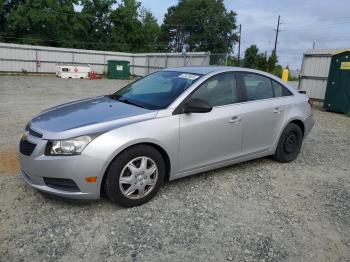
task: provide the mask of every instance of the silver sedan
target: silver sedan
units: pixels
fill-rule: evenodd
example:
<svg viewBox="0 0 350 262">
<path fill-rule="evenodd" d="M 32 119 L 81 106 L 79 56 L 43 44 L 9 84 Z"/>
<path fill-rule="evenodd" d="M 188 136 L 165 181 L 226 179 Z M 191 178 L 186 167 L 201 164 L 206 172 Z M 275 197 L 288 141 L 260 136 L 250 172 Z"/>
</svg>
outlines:
<svg viewBox="0 0 350 262">
<path fill-rule="evenodd" d="M 298 92 L 270 74 L 254 70 L 228 67 L 185 67 L 161 70 L 132 83 L 113 94 L 68 103 L 45 110 L 30 121 L 19 144 L 20 174 L 27 183 L 38 190 L 68 198 L 85 199 L 98 199 L 103 191 L 112 200 L 120 205 L 128 207 L 142 204 L 150 200 L 157 192 L 164 182 L 201 172 L 245 161 L 270 155 L 279 162 L 290 162 L 296 158 L 301 148 L 303 141 L 314 125 L 313 114 L 307 96 Z"/>
</svg>

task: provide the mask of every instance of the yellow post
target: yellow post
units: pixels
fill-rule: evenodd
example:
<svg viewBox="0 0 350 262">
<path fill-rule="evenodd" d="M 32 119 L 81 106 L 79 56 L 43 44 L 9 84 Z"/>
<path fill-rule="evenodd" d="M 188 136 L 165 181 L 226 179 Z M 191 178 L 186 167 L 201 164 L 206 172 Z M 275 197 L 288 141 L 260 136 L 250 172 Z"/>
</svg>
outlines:
<svg viewBox="0 0 350 262">
<path fill-rule="evenodd" d="M 282 80 L 286 82 L 288 82 L 289 74 L 289 70 L 287 69 L 283 69 L 282 74 Z"/>
</svg>

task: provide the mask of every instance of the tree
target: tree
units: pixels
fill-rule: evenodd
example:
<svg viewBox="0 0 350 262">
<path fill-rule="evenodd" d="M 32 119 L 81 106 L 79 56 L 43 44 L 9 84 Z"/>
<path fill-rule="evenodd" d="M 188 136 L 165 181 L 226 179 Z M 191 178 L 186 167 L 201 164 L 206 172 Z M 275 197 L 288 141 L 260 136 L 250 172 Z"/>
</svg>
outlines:
<svg viewBox="0 0 350 262">
<path fill-rule="evenodd" d="M 158 24 L 156 19 L 150 11 L 151 10 L 143 9 L 141 13 L 142 31 L 142 37 L 143 41 L 142 52 L 151 52 L 160 49 L 159 46 L 158 40 L 159 40 L 160 27 Z"/>
<path fill-rule="evenodd" d="M 112 50 L 139 52 L 151 52 L 157 50 L 160 28 L 156 19 L 153 15 L 150 10 L 142 8 L 141 3 L 135 0 L 123 0 L 123 2 L 112 12 L 110 17 L 111 21 L 111 42 L 116 45 Z"/>
<path fill-rule="evenodd" d="M 5 0 L 0 0 L 0 34 L 6 34 L 8 30 L 8 18 L 11 12 L 17 8 L 20 5 L 24 3 L 24 0 L 11 0 L 13 1 Z M 6 42 L 6 37 L 5 40 Z"/>
<path fill-rule="evenodd" d="M 0 33 L 3 33 L 6 27 L 6 13 L 7 13 L 5 9 L 5 0 L 0 0 Z"/>
<path fill-rule="evenodd" d="M 281 66 L 277 64 L 278 60 L 278 59 L 274 52 L 268 57 L 266 52 L 264 53 L 259 53 L 259 50 L 256 45 L 251 45 L 250 47 L 245 50 L 244 65 L 244 67 L 261 70 L 264 71 L 271 73 L 279 77 L 281 76 L 282 68 Z"/>
<path fill-rule="evenodd" d="M 227 53 L 232 51 L 233 45 L 237 40 L 237 36 L 234 32 L 236 29 L 236 14 L 232 11 L 227 11 L 222 0 L 180 0 L 178 4 L 169 8 L 168 9 L 161 27 L 161 35 L 160 40 L 168 46 L 168 50 L 175 51 L 181 51 L 183 47 L 187 47 L 188 51 L 209 51 L 213 53 Z"/>
<path fill-rule="evenodd" d="M 80 13 L 76 13 L 76 20 L 74 24 L 72 24 L 75 40 L 79 42 L 80 48 L 92 49 L 105 50 L 111 50 L 110 39 L 111 23 L 110 19 L 110 15 L 112 11 L 112 6 L 116 4 L 116 0 L 82 0 L 81 3 L 82 7 L 83 7 Z"/>
<path fill-rule="evenodd" d="M 28 0 L 26 1 L 9 1 L 7 6 L 6 23 L 6 28 L 4 33 L 10 37 L 12 43 L 13 42 L 28 44 L 38 44 L 52 46 L 65 46 L 69 41 L 73 41 L 74 37 L 71 26 L 75 22 L 74 13 L 74 4 L 78 4 L 77 0 L 68 0 L 64 1 L 50 0 Z"/>
<path fill-rule="evenodd" d="M 249 68 L 255 68 L 256 64 L 256 61 L 258 56 L 259 50 L 256 45 L 251 45 L 250 47 L 245 50 L 244 61 L 244 67 Z"/>
<path fill-rule="evenodd" d="M 276 52 L 272 52 L 271 56 L 269 57 L 267 62 L 268 66 L 268 72 L 272 72 L 275 68 L 278 61 L 277 57 L 275 53 Z"/>
<path fill-rule="evenodd" d="M 140 42 L 142 42 L 142 23 L 139 19 L 139 11 L 141 4 L 135 0 L 123 0 L 121 4 L 112 12 L 110 17 L 112 25 L 111 34 L 111 41 L 118 46 L 112 49 L 119 51 L 136 51 L 140 46 Z"/>
<path fill-rule="evenodd" d="M 267 54 L 266 52 L 264 53 L 260 53 L 257 55 L 255 63 L 254 68 L 264 71 L 268 71 L 268 61 Z"/>
<path fill-rule="evenodd" d="M 141 3 L 137 0 L 6 0 L 0 0 L 0 35 L 2 41 L 26 44 L 104 50 L 138 52 L 171 51 L 181 51 L 184 46 L 189 51 L 209 51 L 213 53 L 224 53 L 231 52 L 237 36 L 234 32 L 236 28 L 236 13 L 226 10 L 223 0 L 180 0 L 178 4 L 169 8 L 161 28 L 150 11 L 142 8 Z M 81 7 L 81 11 L 74 10 L 77 5 Z"/>
</svg>

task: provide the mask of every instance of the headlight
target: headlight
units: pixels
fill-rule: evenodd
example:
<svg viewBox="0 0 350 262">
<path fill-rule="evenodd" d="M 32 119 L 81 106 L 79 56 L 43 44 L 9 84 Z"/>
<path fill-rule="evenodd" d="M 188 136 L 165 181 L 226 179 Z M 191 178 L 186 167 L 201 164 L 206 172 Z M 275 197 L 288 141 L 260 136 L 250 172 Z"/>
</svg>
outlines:
<svg viewBox="0 0 350 262">
<path fill-rule="evenodd" d="M 63 140 L 49 141 L 46 150 L 46 154 L 49 155 L 76 155 L 81 153 L 84 149 L 92 140 L 93 139 L 89 136 L 82 136 L 74 138 Z"/>
</svg>

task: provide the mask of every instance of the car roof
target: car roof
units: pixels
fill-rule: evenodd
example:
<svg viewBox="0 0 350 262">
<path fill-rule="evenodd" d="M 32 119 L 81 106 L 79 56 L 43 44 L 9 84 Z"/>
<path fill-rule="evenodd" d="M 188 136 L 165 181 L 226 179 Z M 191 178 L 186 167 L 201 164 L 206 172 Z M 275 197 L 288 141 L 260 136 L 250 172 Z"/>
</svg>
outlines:
<svg viewBox="0 0 350 262">
<path fill-rule="evenodd" d="M 253 73 L 259 74 L 270 78 L 273 79 L 287 88 L 294 93 L 295 89 L 295 88 L 282 81 L 281 79 L 269 73 L 254 69 L 240 67 L 222 66 L 191 66 L 187 67 L 181 67 L 167 68 L 160 70 L 163 71 L 173 71 L 186 73 L 190 73 L 204 75 L 215 72 L 220 72 L 231 71 Z"/>
<path fill-rule="evenodd" d="M 201 74 L 203 75 L 208 74 L 212 72 L 216 72 L 228 70 L 232 70 L 236 69 L 235 67 L 223 66 L 200 66 L 192 67 L 194 66 L 190 66 L 188 67 L 181 67 L 167 68 L 162 70 L 165 71 L 173 71 L 190 73 L 197 74 Z"/>
</svg>

